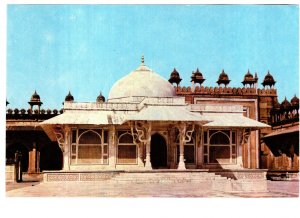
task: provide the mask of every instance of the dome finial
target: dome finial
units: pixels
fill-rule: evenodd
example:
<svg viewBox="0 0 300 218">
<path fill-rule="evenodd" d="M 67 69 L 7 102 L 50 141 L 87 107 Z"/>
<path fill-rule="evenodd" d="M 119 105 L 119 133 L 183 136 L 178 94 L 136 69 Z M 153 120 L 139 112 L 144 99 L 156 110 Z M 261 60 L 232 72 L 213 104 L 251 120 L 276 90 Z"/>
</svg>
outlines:
<svg viewBox="0 0 300 218">
<path fill-rule="evenodd" d="M 101 90 L 99 95 L 96 99 L 97 104 L 98 103 L 101 103 L 105 102 L 105 98 L 102 94 L 102 92 Z"/>
<path fill-rule="evenodd" d="M 144 55 L 142 55 L 141 60 L 141 64 L 144 65 Z"/>
<path fill-rule="evenodd" d="M 74 101 L 74 98 L 71 93 L 69 89 L 69 92 L 65 98 L 65 101 L 72 102 Z"/>
</svg>

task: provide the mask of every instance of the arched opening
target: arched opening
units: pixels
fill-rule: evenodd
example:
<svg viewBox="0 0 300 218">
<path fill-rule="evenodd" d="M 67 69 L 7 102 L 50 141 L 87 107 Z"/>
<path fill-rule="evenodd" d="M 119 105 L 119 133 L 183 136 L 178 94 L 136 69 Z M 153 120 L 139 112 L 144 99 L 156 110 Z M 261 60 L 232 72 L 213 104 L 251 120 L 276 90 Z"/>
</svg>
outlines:
<svg viewBox="0 0 300 218">
<path fill-rule="evenodd" d="M 102 163 L 103 151 L 102 140 L 101 136 L 98 131 L 92 130 L 81 130 L 85 132 L 83 132 L 79 135 L 78 140 L 78 146 L 77 151 L 78 149 L 77 159 L 77 163 L 80 164 L 100 164 Z"/>
<path fill-rule="evenodd" d="M 41 148 L 40 155 L 40 169 L 41 171 L 46 170 L 60 170 L 62 169 L 63 161 L 63 155 L 61 150 L 56 142 L 52 142 L 45 145 L 45 146 Z"/>
<path fill-rule="evenodd" d="M 153 169 L 166 168 L 167 166 L 167 147 L 165 139 L 160 134 L 156 133 L 157 134 L 152 135 L 151 140 L 151 161 L 152 167 Z"/>
<path fill-rule="evenodd" d="M 11 144 L 6 147 L 6 162 L 9 163 L 14 163 L 15 157 L 15 153 L 18 151 L 20 151 L 22 155 L 21 163 L 22 167 L 22 172 L 27 172 L 28 170 L 29 152 L 26 146 L 25 146 L 21 144 Z"/>
<path fill-rule="evenodd" d="M 118 140 L 117 160 L 117 163 L 120 164 L 137 164 L 137 156 L 138 152 L 137 150 L 137 146 L 134 144 L 132 135 L 128 132 L 119 131 L 118 134 L 119 139 Z"/>
<path fill-rule="evenodd" d="M 209 133 L 210 134 L 209 141 L 209 163 L 216 164 L 228 164 L 232 162 L 232 160 L 234 160 L 236 156 L 235 149 L 236 146 L 231 144 L 235 144 L 236 141 L 235 136 L 235 132 L 231 132 L 228 130 L 210 130 Z"/>
</svg>

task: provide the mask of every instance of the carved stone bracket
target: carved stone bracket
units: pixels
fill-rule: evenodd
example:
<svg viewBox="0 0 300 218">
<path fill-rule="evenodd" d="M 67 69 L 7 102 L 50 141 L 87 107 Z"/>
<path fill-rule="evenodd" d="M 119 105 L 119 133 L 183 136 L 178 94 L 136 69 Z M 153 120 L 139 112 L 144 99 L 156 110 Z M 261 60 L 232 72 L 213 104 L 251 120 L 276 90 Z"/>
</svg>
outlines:
<svg viewBox="0 0 300 218">
<path fill-rule="evenodd" d="M 202 138 L 204 133 L 204 130 L 202 126 L 199 126 L 198 129 L 198 133 L 199 133 L 197 137 L 198 137 L 197 147 L 200 147 L 202 142 Z"/>
<path fill-rule="evenodd" d="M 129 123 L 131 131 L 131 136 L 132 134 L 134 144 L 138 146 L 139 149 L 142 149 L 143 146 L 141 145 L 144 145 L 146 149 L 146 153 L 145 166 L 146 169 L 152 169 L 150 159 L 150 150 L 151 134 L 152 126 L 150 122 L 140 122 L 134 121 L 136 122 L 131 122 Z M 140 150 L 139 155 L 142 164 L 142 153 Z"/>
<path fill-rule="evenodd" d="M 191 141 L 192 139 L 192 135 L 195 129 L 195 124 L 189 125 L 184 124 L 186 123 L 180 123 L 178 127 L 176 127 L 179 131 L 180 135 L 179 133 L 180 141 L 182 140 L 184 144 Z"/>
<path fill-rule="evenodd" d="M 139 123 L 140 122 L 135 122 L 135 129 L 138 140 L 143 143 L 147 143 L 151 141 L 151 123 L 147 122 Z"/>
<path fill-rule="evenodd" d="M 134 125 L 136 133 L 136 136 L 139 142 L 140 142 L 146 146 L 146 154 L 145 165 L 145 169 L 151 170 L 152 168 L 150 158 L 150 151 L 151 133 L 152 127 L 151 122 L 147 122 L 147 121 L 145 122 L 135 122 Z"/>
<path fill-rule="evenodd" d="M 62 151 L 63 152 L 64 152 L 65 140 L 63 129 L 60 127 L 56 127 L 54 131 L 57 141 L 59 146 Z"/>
<path fill-rule="evenodd" d="M 194 132 L 195 127 L 194 123 L 193 125 L 192 123 L 191 130 L 187 130 L 186 128 L 185 139 L 185 143 L 188 142 L 190 142 L 191 141 L 193 132 Z"/>
<path fill-rule="evenodd" d="M 242 145 L 248 143 L 249 139 L 249 138 L 251 131 L 250 129 L 243 129 L 242 133 L 241 142 Z"/>
<path fill-rule="evenodd" d="M 132 125 L 130 125 L 131 133 L 131 134 L 133 138 L 133 143 L 138 146 L 142 145 L 141 144 L 138 138 L 138 133 L 134 130 L 134 126 Z"/>
</svg>

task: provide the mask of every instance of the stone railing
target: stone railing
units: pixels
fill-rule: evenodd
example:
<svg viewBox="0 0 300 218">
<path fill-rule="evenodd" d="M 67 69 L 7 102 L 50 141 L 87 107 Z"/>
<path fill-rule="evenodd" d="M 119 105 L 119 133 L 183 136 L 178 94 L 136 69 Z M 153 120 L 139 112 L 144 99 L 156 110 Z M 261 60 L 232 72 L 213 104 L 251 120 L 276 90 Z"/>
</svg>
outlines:
<svg viewBox="0 0 300 218">
<path fill-rule="evenodd" d="M 297 122 L 299 122 L 299 104 L 295 105 L 292 105 L 288 106 L 285 108 L 272 108 L 270 112 L 270 120 L 272 125 L 275 126 L 287 124 L 291 124 Z"/>
<path fill-rule="evenodd" d="M 295 154 L 293 158 L 290 157 L 285 154 L 281 154 L 281 155 L 276 157 L 271 154 L 269 154 L 264 156 L 263 155 L 264 167 L 269 169 L 272 170 L 299 170 L 299 157 Z"/>
<path fill-rule="evenodd" d="M 183 97 L 146 97 L 148 98 L 144 98 L 143 101 L 140 102 L 140 105 L 146 104 L 165 105 L 184 105 L 185 103 L 185 98 Z"/>
<path fill-rule="evenodd" d="M 184 105 L 185 103 L 185 98 L 183 97 L 132 97 L 128 98 L 123 98 L 128 101 L 132 100 L 133 101 L 132 102 L 105 102 L 101 103 L 93 102 L 80 103 L 74 102 L 65 102 L 64 105 L 64 109 L 67 110 L 107 110 L 114 111 L 112 110 L 135 111 L 141 109 L 145 104 L 166 105 Z M 140 100 L 139 102 L 133 102 L 134 101 L 137 101 Z"/>
<path fill-rule="evenodd" d="M 115 103 L 107 102 L 101 103 L 91 102 L 85 103 L 69 102 L 65 102 L 64 105 L 64 109 L 67 110 L 118 110 L 133 111 L 137 110 L 137 104 L 133 103 L 129 103 L 113 102 Z"/>
<path fill-rule="evenodd" d="M 242 113 L 243 111 L 243 106 L 241 105 L 201 105 L 196 104 L 192 105 L 189 105 L 188 107 L 190 111 L 194 111 L 209 112 L 229 112 L 233 113 L 235 112 Z"/>
<path fill-rule="evenodd" d="M 143 96 L 136 96 L 132 97 L 126 97 L 111 99 L 108 100 L 108 103 L 129 103 L 127 102 L 140 103 L 145 97 Z"/>
</svg>

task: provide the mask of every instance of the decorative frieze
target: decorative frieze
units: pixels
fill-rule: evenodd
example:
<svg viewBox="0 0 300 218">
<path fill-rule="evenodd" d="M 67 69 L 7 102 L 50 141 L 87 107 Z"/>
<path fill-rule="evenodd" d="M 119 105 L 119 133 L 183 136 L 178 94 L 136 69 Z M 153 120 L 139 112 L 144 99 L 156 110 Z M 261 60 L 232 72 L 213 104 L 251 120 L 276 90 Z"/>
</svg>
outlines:
<svg viewBox="0 0 300 218">
<path fill-rule="evenodd" d="M 148 97 L 139 103 L 139 108 L 145 104 L 155 104 L 172 105 L 181 105 L 185 104 L 185 98 L 183 97 Z"/>
<path fill-rule="evenodd" d="M 207 112 L 232 112 L 230 113 L 237 112 L 242 113 L 243 111 L 243 106 L 241 105 L 210 105 L 196 104 L 192 104 L 188 106 L 190 111 Z"/>
<path fill-rule="evenodd" d="M 47 178 L 46 176 L 47 182 L 62 181 L 79 181 L 79 174 L 77 173 L 70 173 L 66 174 L 60 173 L 50 173 L 52 174 L 47 174 Z"/>
<path fill-rule="evenodd" d="M 65 173 L 67 172 L 58 173 L 46 172 L 45 175 L 46 175 L 44 178 L 44 182 L 55 182 L 74 181 L 100 181 L 109 180 L 111 179 L 119 173 L 115 172 L 100 172 L 102 173 L 94 172 L 75 172 Z"/>
<path fill-rule="evenodd" d="M 64 107 L 65 110 L 107 110 L 113 111 L 114 110 L 123 110 L 136 111 L 137 109 L 137 104 L 133 103 L 129 103 L 115 102 L 114 103 L 108 102 L 99 103 L 95 102 L 83 103 L 79 103 L 65 102 Z"/>
<path fill-rule="evenodd" d="M 265 180 L 266 178 L 266 172 L 234 172 L 233 174 L 236 179 L 239 180 L 246 180 L 244 179 L 249 180 L 247 179 L 251 180 L 258 179 Z"/>
<path fill-rule="evenodd" d="M 84 174 L 80 174 L 80 181 L 99 181 L 108 180 L 112 178 L 114 174 L 110 173 L 88 173 Z"/>
</svg>

